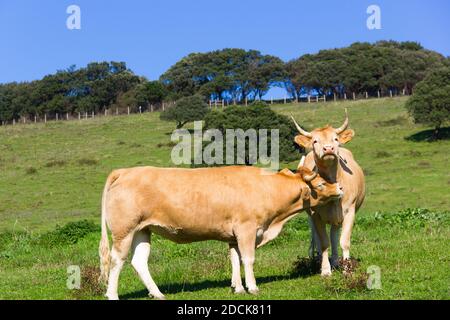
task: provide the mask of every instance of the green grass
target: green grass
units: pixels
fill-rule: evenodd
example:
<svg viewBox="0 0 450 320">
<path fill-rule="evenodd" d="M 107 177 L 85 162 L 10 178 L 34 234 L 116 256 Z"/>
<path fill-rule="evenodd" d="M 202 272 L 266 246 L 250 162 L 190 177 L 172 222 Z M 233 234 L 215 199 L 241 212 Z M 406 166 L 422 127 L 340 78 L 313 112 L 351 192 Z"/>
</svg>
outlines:
<svg viewBox="0 0 450 320">
<path fill-rule="evenodd" d="M 367 174 L 367 197 L 358 217 L 352 240 L 352 255 L 360 259 L 360 264 L 352 279 L 345 278 L 340 272 L 335 272 L 330 280 L 318 276 L 294 273 L 294 261 L 307 255 L 309 234 L 306 219 L 302 215 L 289 223 L 277 239 L 257 251 L 255 271 L 261 293 L 255 297 L 248 295 L 233 295 L 229 288 L 231 272 L 225 244 L 211 241 L 186 245 L 176 245 L 157 236 L 153 238 L 150 270 L 156 282 L 169 299 L 448 299 L 450 292 L 449 250 L 450 226 L 447 212 L 450 207 L 449 141 L 426 142 L 407 138 L 429 128 L 412 124 L 404 110 L 405 98 L 394 98 L 340 103 L 275 105 L 275 111 L 288 115 L 292 113 L 306 129 L 327 124 L 340 125 L 344 118 L 343 107 L 348 107 L 351 127 L 356 131 L 356 136 L 348 145 Z M 102 289 L 94 281 L 98 264 L 97 249 L 99 234 L 97 227 L 100 216 L 100 197 L 105 179 L 112 169 L 142 165 L 170 166 L 170 134 L 174 128 L 173 124 L 159 121 L 159 113 L 105 118 L 82 121 L 0 127 L 0 248 L 0 299 L 102 299 Z M 130 266 L 127 263 L 121 276 L 119 293 L 122 298 L 146 298 L 146 291 Z M 367 267 L 373 265 L 380 266 L 382 290 L 369 290 L 362 285 Z M 81 291 L 66 289 L 67 266 L 80 265 L 83 275 Z M 414 214 L 395 212 L 414 207 L 429 208 L 430 212 Z M 284 166 L 296 167 L 294 162 Z M 386 215 L 375 214 L 379 210 Z M 81 221 L 67 225 L 70 221 Z"/>
</svg>

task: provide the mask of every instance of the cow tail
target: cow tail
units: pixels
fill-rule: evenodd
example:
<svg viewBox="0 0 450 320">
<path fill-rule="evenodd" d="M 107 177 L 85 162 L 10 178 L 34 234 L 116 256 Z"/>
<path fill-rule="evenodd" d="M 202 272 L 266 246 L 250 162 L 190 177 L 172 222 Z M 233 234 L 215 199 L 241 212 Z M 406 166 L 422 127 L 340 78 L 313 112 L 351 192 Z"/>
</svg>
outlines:
<svg viewBox="0 0 450 320">
<path fill-rule="evenodd" d="M 111 173 L 106 182 L 103 190 L 101 208 L 101 239 L 99 245 L 100 269 L 100 273 L 99 282 L 106 284 L 108 279 L 109 274 L 110 262 L 110 251 L 107 226 L 107 221 L 106 200 L 107 194 L 111 185 L 119 176 L 116 172 Z"/>
</svg>

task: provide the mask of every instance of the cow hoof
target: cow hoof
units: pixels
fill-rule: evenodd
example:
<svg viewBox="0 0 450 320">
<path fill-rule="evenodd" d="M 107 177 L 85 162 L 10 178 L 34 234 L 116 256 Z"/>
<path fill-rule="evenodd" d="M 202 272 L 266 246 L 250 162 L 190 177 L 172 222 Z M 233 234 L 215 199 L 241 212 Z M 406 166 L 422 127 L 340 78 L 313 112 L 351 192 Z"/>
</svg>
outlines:
<svg viewBox="0 0 450 320">
<path fill-rule="evenodd" d="M 259 292 L 259 291 L 258 287 L 254 287 L 256 288 L 249 289 L 248 292 L 253 295 L 257 295 Z"/>
<path fill-rule="evenodd" d="M 108 298 L 108 300 L 119 300 L 119 299 L 118 295 L 111 295 L 107 294 L 104 296 Z"/>
<path fill-rule="evenodd" d="M 149 297 L 157 300 L 166 300 L 166 297 L 162 294 L 157 295 L 149 294 Z"/>
<path fill-rule="evenodd" d="M 330 277 L 332 275 L 331 271 L 327 270 L 328 271 L 322 271 L 321 274 L 322 277 Z"/>
<path fill-rule="evenodd" d="M 245 291 L 244 287 L 237 287 L 239 288 L 234 288 L 234 293 L 236 294 L 240 294 L 245 293 Z"/>
</svg>

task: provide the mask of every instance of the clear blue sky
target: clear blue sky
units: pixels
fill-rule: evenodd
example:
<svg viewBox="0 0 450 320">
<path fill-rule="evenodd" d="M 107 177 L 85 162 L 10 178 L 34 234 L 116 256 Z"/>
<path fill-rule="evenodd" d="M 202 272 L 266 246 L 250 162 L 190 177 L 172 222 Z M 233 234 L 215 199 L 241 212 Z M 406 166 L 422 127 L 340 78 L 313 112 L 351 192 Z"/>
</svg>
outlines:
<svg viewBox="0 0 450 320">
<path fill-rule="evenodd" d="M 131 70 L 150 79 L 156 79 L 180 58 L 192 52 L 202 52 L 229 47 L 257 49 L 266 54 L 273 54 L 286 61 L 307 53 L 314 53 L 321 49 L 346 46 L 356 41 L 373 41 L 384 39 L 419 41 L 426 48 L 438 51 L 446 56 L 450 55 L 450 0 L 417 1 L 413 0 L 364 0 L 322 1 L 278 0 L 274 1 L 258 0 L 229 0 L 225 1 L 203 0 L 180 1 L 168 0 L 127 1 L 85 0 L 32 0 L 0 0 L 0 83 L 38 79 L 59 69 L 64 69 L 73 64 L 81 67 L 92 61 L 125 61 Z M 66 7 L 76 3 L 81 9 L 81 30 L 67 30 L 66 25 Z M 368 30 L 366 26 L 367 6 L 377 4 L 381 9 L 382 30 Z"/>
</svg>

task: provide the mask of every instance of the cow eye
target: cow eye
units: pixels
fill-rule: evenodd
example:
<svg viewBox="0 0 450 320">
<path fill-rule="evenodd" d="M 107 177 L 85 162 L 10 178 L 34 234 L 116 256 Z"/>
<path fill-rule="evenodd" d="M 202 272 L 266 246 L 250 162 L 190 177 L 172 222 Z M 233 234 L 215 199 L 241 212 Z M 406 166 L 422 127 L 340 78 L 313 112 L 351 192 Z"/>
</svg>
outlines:
<svg viewBox="0 0 450 320">
<path fill-rule="evenodd" d="M 338 138 L 333 139 L 336 141 L 338 141 Z"/>
<path fill-rule="evenodd" d="M 313 142 L 314 144 L 318 142 L 319 141 L 315 140 Z"/>
</svg>

